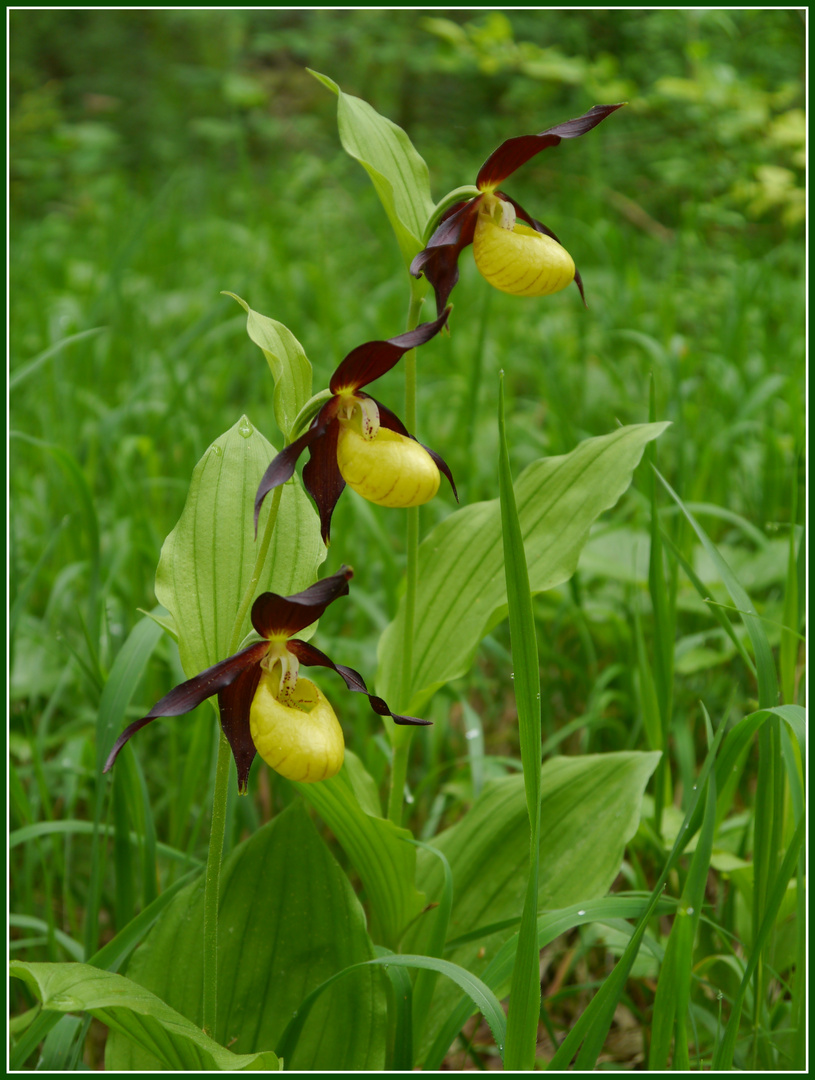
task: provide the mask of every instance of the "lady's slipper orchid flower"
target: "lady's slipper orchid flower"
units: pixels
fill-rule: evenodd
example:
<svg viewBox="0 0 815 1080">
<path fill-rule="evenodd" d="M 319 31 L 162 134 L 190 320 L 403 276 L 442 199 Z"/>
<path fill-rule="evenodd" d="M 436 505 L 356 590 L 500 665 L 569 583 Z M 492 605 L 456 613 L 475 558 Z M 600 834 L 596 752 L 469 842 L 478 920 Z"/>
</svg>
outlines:
<svg viewBox="0 0 815 1080">
<path fill-rule="evenodd" d="M 367 694 L 374 711 L 381 716 L 390 716 L 397 724 L 424 725 L 431 722 L 392 713 L 384 700 L 369 693 L 361 674 L 350 668 L 336 664 L 316 647 L 292 636 L 320 618 L 330 603 L 349 592 L 348 582 L 354 573 L 344 565 L 337 573 L 288 598 L 266 591 L 253 604 L 250 620 L 262 639 L 169 691 L 146 716 L 130 724 L 117 739 L 103 769 L 109 772 L 122 748 L 134 734 L 157 717 L 184 715 L 217 692 L 222 729 L 229 743 L 237 766 L 239 790 L 245 794 L 251 764 L 256 752 L 275 770 L 293 781 L 316 782 L 336 775 L 344 761 L 343 732 L 329 702 L 315 684 L 298 674 L 300 666 L 326 666 L 341 675 L 350 690 Z"/>
<path fill-rule="evenodd" d="M 446 210 L 425 248 L 413 260 L 409 271 L 417 278 L 424 274 L 434 288 L 438 311 L 443 308 L 459 277 L 458 258 L 464 247 L 472 244 L 476 265 L 483 276 L 498 290 L 521 296 L 544 296 L 560 291 L 574 279 L 585 302 L 581 278 L 571 257 L 551 230 L 528 215 L 520 205 L 498 189 L 499 185 L 541 150 L 559 144 L 562 139 L 578 137 L 588 132 L 625 103 L 610 105 L 596 105 L 583 116 L 564 122 L 538 134 L 515 137 L 504 142 L 493 152 L 481 168 L 476 181 L 477 194 L 468 200 L 456 202 Z"/>
<path fill-rule="evenodd" d="M 255 502 L 255 529 L 262 503 L 268 493 L 292 477 L 298 456 L 308 447 L 311 456 L 303 471 L 304 485 L 318 506 L 324 543 L 329 543 L 331 515 L 346 484 L 370 501 L 388 507 L 412 507 L 424 504 L 437 494 L 442 471 L 456 492 L 451 473 L 441 456 L 418 442 L 392 412 L 361 389 L 393 368 L 403 354 L 433 338 L 447 322 L 449 307 L 435 320 L 387 341 L 372 341 L 350 351 L 332 375 L 329 386 L 331 395 L 304 434 L 288 445 L 270 464 L 259 484 Z"/>
</svg>

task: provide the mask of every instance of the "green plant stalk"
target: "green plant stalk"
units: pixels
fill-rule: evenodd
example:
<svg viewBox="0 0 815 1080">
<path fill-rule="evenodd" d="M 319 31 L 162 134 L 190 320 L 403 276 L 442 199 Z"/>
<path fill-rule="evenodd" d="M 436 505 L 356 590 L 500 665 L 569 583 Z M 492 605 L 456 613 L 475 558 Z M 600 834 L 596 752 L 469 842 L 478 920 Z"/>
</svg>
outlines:
<svg viewBox="0 0 815 1080">
<path fill-rule="evenodd" d="M 541 737 L 539 660 L 532 599 L 522 532 L 517 510 L 508 453 L 504 409 L 503 375 L 501 371 L 499 386 L 499 485 L 503 546 L 514 682 L 525 790 L 530 827 L 530 865 L 511 983 L 504 1064 L 507 1070 L 534 1070 L 541 995 L 537 922 L 541 796 Z"/>
<path fill-rule="evenodd" d="M 210 837 L 205 875 L 203 978 L 203 1031 L 215 1039 L 217 1015 L 217 928 L 220 875 L 224 841 L 229 775 L 230 746 L 223 732 L 219 728 L 219 740 L 213 800 Z M 276 522 L 283 489 L 281 485 L 275 491 L 250 581 L 242 599 L 235 621 L 229 648 L 229 655 L 236 652 L 240 643 L 243 623 L 260 579 Z"/>
<path fill-rule="evenodd" d="M 408 709 L 413 667 L 413 646 L 418 578 L 419 507 L 407 508 L 406 535 L 406 550 L 407 558 L 406 581 L 404 648 L 400 697 L 398 708 Z M 393 741 L 393 755 L 387 817 L 397 825 L 401 824 L 403 798 L 412 732 L 409 728 L 404 736 Z M 405 423 L 409 432 L 416 432 L 416 398 L 417 382 L 416 349 L 405 354 Z M 418 324 L 424 297 L 417 294 L 412 280 L 406 332 L 413 330 Z"/>
</svg>

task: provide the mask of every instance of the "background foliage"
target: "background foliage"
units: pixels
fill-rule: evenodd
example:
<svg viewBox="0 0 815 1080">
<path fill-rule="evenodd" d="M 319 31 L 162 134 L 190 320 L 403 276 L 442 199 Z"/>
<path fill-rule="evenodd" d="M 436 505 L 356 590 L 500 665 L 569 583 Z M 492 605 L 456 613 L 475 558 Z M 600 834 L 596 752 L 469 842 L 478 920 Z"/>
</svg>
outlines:
<svg viewBox="0 0 815 1080">
<path fill-rule="evenodd" d="M 764 617 L 769 642 L 781 648 L 784 701 L 801 700 L 799 646 L 778 628 L 790 619 L 790 532 L 803 517 L 803 277 L 804 23 L 794 11 L 386 11 L 17 11 L 11 12 L 11 693 L 12 829 L 52 819 L 92 819 L 96 719 L 107 674 L 139 615 L 155 606 L 154 575 L 161 544 L 180 516 L 188 481 L 205 448 L 243 414 L 279 446 L 266 364 L 226 288 L 291 329 L 314 364 L 317 390 L 350 347 L 401 330 L 406 309 L 403 265 L 370 182 L 338 146 L 334 99 L 304 68 L 321 70 L 405 128 L 428 164 L 434 197 L 474 179 L 480 164 L 503 138 L 542 129 L 603 101 L 630 103 L 592 136 L 542 154 L 512 178 L 510 193 L 563 238 L 587 283 L 588 313 L 572 289 L 541 304 L 490 292 L 465 257 L 450 337 L 439 342 L 436 364 L 421 367 L 418 437 L 445 451 L 465 503 L 496 497 L 495 374 L 504 368 L 513 470 L 623 424 L 647 421 L 653 373 L 657 418 L 674 422 L 657 446 L 660 469 L 695 511 Z M 596 526 L 572 581 L 537 598 L 545 747 L 563 754 L 653 748 L 653 670 L 663 649 L 648 587 L 648 479 L 643 470 L 615 512 Z M 505 775 L 518 755 L 505 624 L 482 643 L 473 672 L 436 695 L 428 713 L 437 723 L 415 740 L 410 777 L 413 832 L 427 837 L 455 822 L 486 780 Z M 152 898 L 147 853 L 113 850 L 96 874 L 86 838 L 71 834 L 20 846 L 13 854 L 11 910 L 35 920 L 15 930 L 14 956 L 32 960 L 66 959 L 64 937 L 81 940 L 84 915 L 98 885 L 103 938 Z M 683 571 L 676 574 L 670 769 L 682 806 L 705 747 L 699 699 L 713 717 L 738 719 L 755 708 L 756 687 L 733 642 Z M 334 531 L 355 541 L 331 548 L 324 573 L 347 561 L 357 569 L 352 596 L 321 621 L 321 647 L 361 670 L 374 671 L 378 636 L 397 608 L 403 540 L 395 517 L 348 494 L 336 509 Z M 207 705 L 189 720 L 157 723 L 142 736 L 132 802 L 118 810 L 143 831 L 148 806 L 155 835 L 192 859 L 203 854 L 215 728 Z M 231 802 L 226 843 L 230 847 L 294 799 L 292 786 L 256 767 L 249 798 Z M 344 696 L 342 721 L 349 744 L 379 782 L 387 764 L 385 735 L 366 708 Z M 661 521 L 713 600 L 731 604 L 708 557 L 666 502 Z M 134 718 L 181 677 L 177 651 L 168 638 L 158 646 L 134 697 Z M 737 820 L 727 842 L 736 861 L 750 851 L 755 762 L 751 753 L 736 795 Z M 711 900 L 722 925 L 736 932 L 750 892 L 735 870 Z M 587 927 L 557 979 L 588 982 L 599 941 Z M 640 835 L 624 868 L 625 884 L 646 887 L 655 839 Z M 381 380 L 381 399 L 399 411 L 402 389 L 398 371 Z M 651 999 L 645 970 L 631 1013 L 645 1024 Z M 422 515 L 427 530 L 454 508 L 444 493 Z M 179 863 L 168 860 L 162 887 L 179 877 Z M 715 984 L 727 989 L 734 978 L 722 963 Z M 618 1057 L 636 1063 L 641 1042 Z"/>
</svg>

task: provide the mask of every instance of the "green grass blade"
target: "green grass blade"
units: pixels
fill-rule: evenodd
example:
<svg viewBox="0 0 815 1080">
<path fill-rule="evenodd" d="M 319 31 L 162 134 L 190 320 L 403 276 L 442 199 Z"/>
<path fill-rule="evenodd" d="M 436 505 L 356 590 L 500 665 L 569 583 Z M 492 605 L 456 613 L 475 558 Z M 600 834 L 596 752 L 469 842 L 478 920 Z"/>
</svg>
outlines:
<svg viewBox="0 0 815 1080">
<path fill-rule="evenodd" d="M 435 915 L 430 939 L 427 945 L 427 954 L 439 958 L 443 957 L 453 900 L 453 877 L 449 862 L 443 852 L 424 842 L 405 838 L 407 842 L 426 850 L 438 857 L 442 864 L 444 872 L 444 882 Z M 438 973 L 430 969 L 420 969 L 417 975 L 413 989 L 413 1050 L 418 1050 L 424 1023 L 430 1007 Z"/>
<path fill-rule="evenodd" d="M 103 778 L 103 767 L 110 750 L 122 727 L 127 708 L 146 665 L 162 634 L 162 627 L 146 616 L 134 627 L 116 658 L 102 693 L 96 727 L 96 790 L 93 825 L 95 836 L 92 853 L 92 860 L 85 928 L 85 947 L 87 957 L 95 952 L 98 939 L 98 921 L 102 884 L 102 846 L 97 835 L 100 831 L 104 804 L 109 782 Z"/>
<path fill-rule="evenodd" d="M 651 1026 L 651 1044 L 649 1060 L 649 1070 L 666 1070 L 672 1034 L 675 1025 L 674 1055 L 673 1064 L 674 1069 L 686 1070 L 690 1068 L 686 1027 L 690 997 L 693 963 L 693 944 L 702 909 L 715 832 L 717 799 L 715 770 L 712 770 L 707 783 L 706 805 L 702 828 L 691 862 L 677 913 L 674 919 L 658 981 Z"/>
<path fill-rule="evenodd" d="M 530 829 L 530 866 L 510 992 L 505 1059 L 506 1069 L 534 1069 L 541 995 L 537 930 L 537 913 L 541 795 L 541 760 L 540 677 L 535 622 L 523 538 L 515 500 L 505 429 L 503 379 L 502 372 L 499 383 L 499 485 L 504 561 L 520 745 Z"/>
<path fill-rule="evenodd" d="M 375 959 L 352 965 L 335 974 L 312 991 L 299 1006 L 296 1014 L 289 1023 L 278 1041 L 275 1053 L 285 1060 L 290 1059 L 308 1015 L 319 996 L 333 983 L 354 971 L 370 965 L 379 965 L 387 967 L 394 965 L 436 971 L 449 977 L 461 987 L 487 1020 L 499 1051 L 503 1055 L 506 1033 L 506 1020 L 500 1003 L 491 989 L 481 980 L 463 968 L 448 961 L 426 956 L 389 954 Z"/>
<path fill-rule="evenodd" d="M 751 673 L 756 677 L 756 668 L 753 660 L 734 631 L 730 621 L 724 613 L 724 608 L 720 605 L 710 604 L 709 609 L 727 635 Z M 709 589 L 705 586 L 692 567 L 667 534 L 662 531 L 662 540 L 667 544 L 671 554 L 677 561 L 695 588 L 700 597 L 705 601 L 709 600 Z M 738 611 L 743 614 L 740 609 L 733 609 Z"/>
<path fill-rule="evenodd" d="M 801 816 L 782 864 L 769 892 L 762 919 L 746 969 L 731 1008 L 731 1012 L 722 1041 L 717 1048 L 713 1059 L 712 1068 L 719 1071 L 732 1069 L 734 1055 L 745 994 L 771 933 L 789 881 L 797 866 L 805 838 L 806 818 Z"/>
<path fill-rule="evenodd" d="M 742 617 L 751 640 L 756 659 L 756 668 L 759 696 L 759 703 L 762 708 L 769 708 L 778 704 L 778 687 L 774 662 L 769 642 L 750 598 L 718 550 L 675 491 L 655 467 L 656 475 L 687 519 L 714 564 L 736 607 L 746 612 Z"/>
<path fill-rule="evenodd" d="M 722 721 L 699 773 L 696 791 L 692 792 L 682 825 L 660 876 L 651 894 L 650 902 L 621 958 L 550 1061 L 548 1068 L 553 1070 L 567 1067 L 580 1047 L 579 1068 L 588 1067 L 585 1062 L 594 1062 L 609 1029 L 615 1009 L 651 918 L 661 897 L 663 887 L 691 835 L 689 828 L 709 775 L 714 766 L 719 747 L 724 736 L 725 725 Z M 584 1041 L 588 1044 L 584 1052 L 581 1045 Z"/>
<path fill-rule="evenodd" d="M 386 1071 L 411 1071 L 413 1067 L 413 1004 L 414 992 L 407 969 L 400 966 L 388 964 L 385 969 L 385 973 L 390 983 L 388 1006 L 390 1034 L 389 1043 L 390 1052 Z M 384 957 L 395 955 L 392 951 L 383 946 L 374 946 L 375 956 Z"/>
<path fill-rule="evenodd" d="M 648 578 L 654 621 L 654 648 L 653 675 L 661 737 L 658 743 L 652 743 L 652 748 L 665 749 L 668 745 L 672 708 L 673 661 L 675 632 L 673 612 L 673 598 L 669 593 L 665 582 L 663 553 L 659 521 L 658 492 L 654 471 L 657 459 L 657 443 L 652 441 L 646 449 L 647 459 L 653 468 L 650 474 L 650 540 Z M 654 775 L 654 826 L 657 834 L 661 835 L 662 811 L 669 799 L 670 777 L 668 755 L 663 753 Z M 649 421 L 654 424 L 656 417 L 655 394 L 655 380 L 652 372 L 650 384 L 650 398 Z M 643 659 L 642 663 L 648 663 L 643 646 Z M 641 631 L 638 626 L 638 647 L 641 639 Z M 676 579 L 675 573 L 673 577 L 674 595 Z"/>
</svg>

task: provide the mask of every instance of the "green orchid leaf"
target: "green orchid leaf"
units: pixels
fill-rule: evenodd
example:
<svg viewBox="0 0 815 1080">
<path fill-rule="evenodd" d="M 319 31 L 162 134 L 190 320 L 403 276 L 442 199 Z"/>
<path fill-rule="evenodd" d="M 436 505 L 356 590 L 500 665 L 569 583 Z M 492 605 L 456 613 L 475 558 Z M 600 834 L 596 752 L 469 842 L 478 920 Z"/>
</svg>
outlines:
<svg viewBox="0 0 815 1080">
<path fill-rule="evenodd" d="M 412 838 L 409 831 L 372 812 L 373 804 L 370 788 L 371 781 L 360 762 L 346 749 L 347 762 L 335 777 L 317 784 L 295 784 L 303 797 L 319 814 L 332 831 L 359 875 L 364 886 L 371 913 L 373 938 L 394 950 L 405 928 L 424 909 L 425 897 L 415 887 L 416 849 L 403 841 Z"/>
<path fill-rule="evenodd" d="M 218 1019 L 215 1038 L 239 1055 L 259 1046 L 275 1046 L 293 1015 L 310 992 L 340 970 L 374 958 L 374 950 L 366 930 L 364 913 L 347 879 L 316 830 L 301 802 L 297 801 L 234 850 L 223 865 L 220 886 L 218 952 Z M 304 1027 L 304 1034 L 285 1068 L 297 1070 L 378 1070 L 385 1064 L 386 994 L 381 972 L 365 967 L 322 996 Z M 201 879 L 179 893 L 130 962 L 127 975 L 199 1026 L 202 1018 L 203 911 L 204 883 Z M 158 1064 L 146 1051 L 114 1032 L 106 1048 L 106 1069 L 148 1072 Z"/>
<path fill-rule="evenodd" d="M 377 690 L 396 710 L 418 716 L 435 690 L 468 671 L 480 640 L 506 616 L 507 606 L 499 501 L 495 499 L 462 508 L 443 520 L 420 545 L 414 645 L 409 700 L 401 700 L 404 621 L 404 602 L 380 639 Z M 627 488 L 646 444 L 664 431 L 667 423 L 626 426 L 608 435 L 587 440 L 567 455 L 541 459 L 530 464 L 513 484 L 526 554 L 530 589 L 535 594 L 559 585 L 571 577 L 593 521 L 604 511 L 612 507 Z"/>
<path fill-rule="evenodd" d="M 57 964 L 11 961 L 10 974 L 23 980 L 42 1003 L 45 1010 L 63 1013 L 87 1012 L 111 1029 L 111 1038 L 118 1037 L 129 1042 L 151 1058 L 157 1068 L 181 1071 L 234 1071 L 253 1070 L 276 1071 L 282 1068 L 282 1063 L 272 1051 L 243 1054 L 233 1053 L 203 1033 L 201 1029 L 158 997 L 130 979 L 86 964 L 71 963 Z"/>
<path fill-rule="evenodd" d="M 228 295 L 237 301 L 247 312 L 247 332 L 251 340 L 262 349 L 275 382 L 274 407 L 276 421 L 287 443 L 291 442 L 296 418 L 311 396 L 312 376 L 312 367 L 301 344 L 284 324 L 254 311 L 242 298 L 231 292 L 224 291 L 222 295 Z"/>
<path fill-rule="evenodd" d="M 538 910 L 561 908 L 601 897 L 608 891 L 622 864 L 625 845 L 638 828 L 643 791 L 659 760 L 659 753 L 621 752 L 550 760 L 542 767 L 539 860 Z M 529 874 L 529 824 L 523 775 L 516 775 L 489 783 L 462 820 L 433 839 L 433 847 L 446 856 L 453 874 L 453 902 L 448 941 L 484 926 L 485 933 L 445 953 L 446 958 L 480 976 L 508 938 L 517 930 Z M 459 999 L 454 988 L 443 982 L 438 983 L 423 1034 L 422 1045 L 425 1052 Z M 417 862 L 417 885 L 433 900 L 444 892 L 443 869 L 436 857 L 420 850 Z M 436 909 L 427 911 L 405 935 L 403 952 L 426 953 L 438 915 Z M 492 984 L 497 995 L 502 998 L 510 986 Z"/>
<path fill-rule="evenodd" d="M 370 177 L 395 233 L 403 257 L 407 267 L 422 248 L 425 225 L 435 208 L 431 195 L 427 165 L 415 149 L 405 131 L 382 116 L 364 100 L 345 94 L 332 79 L 311 70 L 313 76 L 338 97 L 338 128 L 343 147 L 349 155 L 359 161 Z"/>
<path fill-rule="evenodd" d="M 195 468 L 182 517 L 164 542 L 156 576 L 156 596 L 172 617 L 177 632 L 182 665 L 189 678 L 229 655 L 235 619 L 252 577 L 258 548 L 253 525 L 253 500 L 262 475 L 277 451 L 245 416 L 211 445 Z M 274 534 L 253 595 L 269 590 L 288 595 L 310 586 L 325 555 L 317 515 L 297 481 L 283 486 Z M 265 505 L 260 516 L 258 535 L 262 537 L 269 510 Z M 240 634 L 241 640 L 252 629 L 248 609 Z"/>
</svg>

